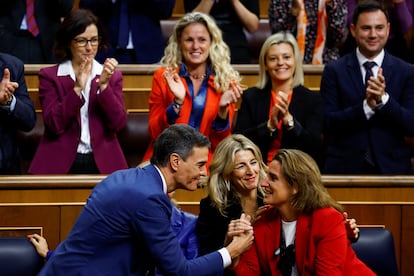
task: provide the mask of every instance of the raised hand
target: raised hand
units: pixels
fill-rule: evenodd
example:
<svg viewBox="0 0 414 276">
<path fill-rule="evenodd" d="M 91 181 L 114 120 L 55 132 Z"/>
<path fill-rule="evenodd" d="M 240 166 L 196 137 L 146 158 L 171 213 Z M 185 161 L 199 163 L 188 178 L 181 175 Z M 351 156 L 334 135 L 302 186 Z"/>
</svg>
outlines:
<svg viewBox="0 0 414 276">
<path fill-rule="evenodd" d="M 0 84 L 0 103 L 4 105 L 13 98 L 12 97 L 12 96 L 17 88 L 19 86 L 17 82 L 11 82 L 10 79 L 10 72 L 8 68 L 4 69 L 3 77 Z"/>
<path fill-rule="evenodd" d="M 114 58 L 107 58 L 104 63 L 103 68 L 101 75 L 99 79 L 100 91 L 103 91 L 107 86 L 111 77 L 113 74 L 118 64 L 118 61 Z"/>
<path fill-rule="evenodd" d="M 167 67 L 165 71 L 164 72 L 164 77 L 166 80 L 168 84 L 170 90 L 174 95 L 175 99 L 177 103 L 181 104 L 184 102 L 185 94 L 186 93 L 184 85 L 175 69 L 173 68 Z"/>
</svg>

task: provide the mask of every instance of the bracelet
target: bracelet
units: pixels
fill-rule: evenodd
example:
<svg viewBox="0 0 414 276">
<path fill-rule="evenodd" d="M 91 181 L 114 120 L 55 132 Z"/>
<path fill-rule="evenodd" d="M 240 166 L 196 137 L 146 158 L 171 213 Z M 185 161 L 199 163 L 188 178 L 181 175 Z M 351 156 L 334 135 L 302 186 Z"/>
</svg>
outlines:
<svg viewBox="0 0 414 276">
<path fill-rule="evenodd" d="M 173 103 L 173 107 L 177 109 L 178 110 L 180 110 L 182 108 L 183 104 L 182 102 L 181 104 L 177 102 L 176 101 L 174 98 L 172 105 Z"/>
<path fill-rule="evenodd" d="M 273 128 L 271 125 L 271 123 L 270 118 L 267 122 L 267 127 L 270 132 L 270 134 L 274 134 L 272 133 L 276 131 L 276 128 Z"/>
</svg>

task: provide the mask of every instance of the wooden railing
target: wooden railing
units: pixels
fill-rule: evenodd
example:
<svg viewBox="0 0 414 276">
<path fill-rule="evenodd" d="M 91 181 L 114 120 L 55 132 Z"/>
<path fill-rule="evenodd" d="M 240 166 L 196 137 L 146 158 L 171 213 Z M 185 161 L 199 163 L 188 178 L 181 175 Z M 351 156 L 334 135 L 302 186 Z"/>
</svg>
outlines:
<svg viewBox="0 0 414 276">
<path fill-rule="evenodd" d="M 47 238 L 52 249 L 66 237 L 83 206 L 92 189 L 105 175 L 64 176 L 58 175 L 54 176 L 0 176 L 0 234 L 3 235 L 36 232 L 43 233 Z M 414 255 L 414 176 L 343 176 L 323 175 L 323 181 L 329 192 L 335 199 L 342 203 L 351 216 L 356 218 L 360 225 L 383 225 L 392 232 L 394 237 L 398 264 L 402 275 L 414 275 L 414 267 L 411 263 Z M 179 190 L 175 192 L 175 197 L 182 209 L 198 214 L 199 200 L 207 195 L 203 189 L 192 192 Z"/>
<path fill-rule="evenodd" d="M 125 102 L 128 112 L 148 112 L 148 99 L 152 84 L 153 73 L 160 65 L 121 65 L 117 68 L 122 71 L 124 79 L 124 96 Z M 52 66 L 49 64 L 31 64 L 25 65 L 25 77 L 31 99 L 35 102 L 36 111 L 41 111 L 38 95 L 39 80 L 38 79 L 38 73 L 40 69 L 46 66 Z M 314 91 L 319 91 L 321 75 L 323 70 L 323 65 L 304 65 L 305 79 L 305 86 Z M 234 68 L 239 71 L 243 78 L 242 83 L 250 87 L 255 85 L 258 80 L 258 75 L 259 65 L 234 65 Z"/>
</svg>

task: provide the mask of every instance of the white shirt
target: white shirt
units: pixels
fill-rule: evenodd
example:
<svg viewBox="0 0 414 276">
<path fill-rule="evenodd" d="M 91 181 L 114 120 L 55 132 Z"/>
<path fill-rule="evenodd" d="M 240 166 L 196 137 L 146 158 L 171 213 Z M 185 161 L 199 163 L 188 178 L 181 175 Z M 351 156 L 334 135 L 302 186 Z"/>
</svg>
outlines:
<svg viewBox="0 0 414 276">
<path fill-rule="evenodd" d="M 224 268 L 228 267 L 231 263 L 231 257 L 228 251 L 225 247 L 224 247 L 217 251 L 220 253 L 223 261 L 223 266 Z M 160 175 L 163 185 L 163 189 L 164 193 L 167 193 L 167 185 L 165 179 L 163 175 L 157 166 L 155 166 L 155 167 Z"/>
<path fill-rule="evenodd" d="M 383 62 L 385 54 L 385 52 L 383 49 L 374 59 L 370 60 L 363 56 L 358 47 L 356 51 L 357 58 L 359 63 L 362 76 L 362 78 L 365 82 L 365 78 L 366 70 L 363 64 L 368 61 L 372 61 L 376 63 L 376 64 L 372 69 L 372 70 L 374 77 L 377 77 L 380 66 Z M 364 99 L 363 104 L 364 113 L 365 113 L 367 119 L 370 119 L 375 113 L 375 111 L 371 109 L 367 103 L 366 99 Z M 382 97 L 381 99 L 383 104 L 387 104 L 389 97 L 388 93 L 385 93 Z"/>
<path fill-rule="evenodd" d="M 88 114 L 89 99 L 91 84 L 92 79 L 96 76 L 101 74 L 103 67 L 100 63 L 93 59 L 91 73 L 89 77 L 85 86 L 85 90 L 81 91 L 83 97 L 85 101 L 80 110 L 81 126 L 81 135 L 79 145 L 78 143 L 77 153 L 81 153 L 83 154 L 92 152 L 92 149 L 90 141 L 90 134 Z M 75 82 L 76 79 L 71 60 L 67 61 L 62 63 L 58 67 L 57 76 L 70 76 Z M 99 94 L 99 91 L 96 92 Z"/>
</svg>

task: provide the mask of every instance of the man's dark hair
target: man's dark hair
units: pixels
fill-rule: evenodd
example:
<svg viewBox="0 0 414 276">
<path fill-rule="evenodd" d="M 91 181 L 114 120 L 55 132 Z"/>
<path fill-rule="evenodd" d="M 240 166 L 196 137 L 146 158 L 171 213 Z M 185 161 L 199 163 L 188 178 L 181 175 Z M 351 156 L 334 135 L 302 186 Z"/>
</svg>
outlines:
<svg viewBox="0 0 414 276">
<path fill-rule="evenodd" d="M 192 154 L 194 147 L 210 147 L 210 143 L 207 137 L 202 134 L 192 127 L 188 125 L 184 124 L 174 124 L 167 128 L 159 135 L 154 144 L 153 154 L 151 158 L 151 163 L 158 166 L 165 166 L 167 163 L 171 154 L 176 152 L 184 161 Z"/>
<path fill-rule="evenodd" d="M 360 14 L 370 12 L 374 12 L 379 10 L 383 12 L 386 17 L 388 23 L 389 21 L 389 16 L 387 10 L 383 4 L 382 2 L 379 2 L 375 0 L 362 0 L 364 1 L 360 1 L 354 10 L 352 21 L 352 25 L 356 25 Z"/>
</svg>

